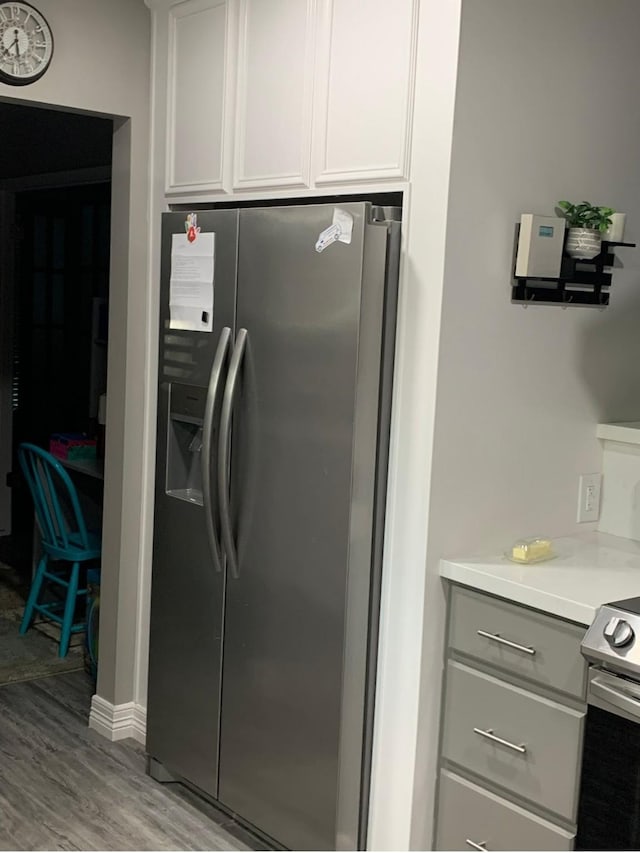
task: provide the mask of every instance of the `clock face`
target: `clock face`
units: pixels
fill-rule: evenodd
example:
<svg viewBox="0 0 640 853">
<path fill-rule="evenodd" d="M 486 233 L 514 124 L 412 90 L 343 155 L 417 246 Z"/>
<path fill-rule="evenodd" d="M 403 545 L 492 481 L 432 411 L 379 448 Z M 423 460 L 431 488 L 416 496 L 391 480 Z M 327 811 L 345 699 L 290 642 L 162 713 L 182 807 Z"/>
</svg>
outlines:
<svg viewBox="0 0 640 853">
<path fill-rule="evenodd" d="M 12 85 L 26 85 L 40 78 L 48 68 L 53 54 L 53 37 L 49 26 L 42 14 L 29 4 L 24 2 L 4 2 L 0 2 L 0 82 Z"/>
</svg>

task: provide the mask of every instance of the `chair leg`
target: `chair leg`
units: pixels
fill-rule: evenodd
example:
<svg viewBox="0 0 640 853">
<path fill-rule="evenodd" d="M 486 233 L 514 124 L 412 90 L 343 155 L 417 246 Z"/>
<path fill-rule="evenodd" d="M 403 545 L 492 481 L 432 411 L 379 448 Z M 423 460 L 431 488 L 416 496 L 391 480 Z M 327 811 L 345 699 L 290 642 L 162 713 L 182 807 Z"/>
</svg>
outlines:
<svg viewBox="0 0 640 853">
<path fill-rule="evenodd" d="M 38 564 L 28 597 L 19 631 L 20 634 L 25 634 L 31 625 L 34 613 L 34 607 L 38 601 L 39 596 L 48 562 L 48 555 L 43 555 Z"/>
<path fill-rule="evenodd" d="M 66 656 L 68 652 L 75 610 L 79 580 L 79 563 L 74 561 L 71 571 L 65 604 L 61 635 L 58 655 L 61 659 Z"/>
</svg>

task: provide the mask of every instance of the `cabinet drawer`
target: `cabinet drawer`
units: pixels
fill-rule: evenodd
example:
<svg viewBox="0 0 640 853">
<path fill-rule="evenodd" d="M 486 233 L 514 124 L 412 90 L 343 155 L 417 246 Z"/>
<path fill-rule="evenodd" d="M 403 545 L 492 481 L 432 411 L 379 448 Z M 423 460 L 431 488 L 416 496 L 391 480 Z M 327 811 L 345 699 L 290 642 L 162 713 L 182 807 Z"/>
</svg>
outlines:
<svg viewBox="0 0 640 853">
<path fill-rule="evenodd" d="M 585 629 L 552 617 L 460 587 L 452 586 L 449 647 L 519 676 L 579 698 L 585 699 L 587 669 L 586 664 L 580 653 L 580 645 Z"/>
<path fill-rule="evenodd" d="M 558 704 L 451 660 L 448 665 L 444 724 L 443 757 L 573 822 L 576 817 L 578 780 L 584 713 Z"/>
<path fill-rule="evenodd" d="M 444 769 L 440 776 L 436 845 L 436 850 L 476 850 L 474 844 L 490 851 L 542 850 L 559 851 L 572 850 L 574 845 L 574 835 L 486 790 Z"/>
</svg>

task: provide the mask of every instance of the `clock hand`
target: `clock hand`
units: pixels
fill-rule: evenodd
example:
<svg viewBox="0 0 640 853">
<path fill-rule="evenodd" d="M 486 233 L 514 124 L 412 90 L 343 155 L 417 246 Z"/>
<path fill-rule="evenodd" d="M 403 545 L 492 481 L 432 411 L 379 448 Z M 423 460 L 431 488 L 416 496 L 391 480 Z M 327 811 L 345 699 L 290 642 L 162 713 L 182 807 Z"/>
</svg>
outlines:
<svg viewBox="0 0 640 853">
<path fill-rule="evenodd" d="M 14 41 L 11 47 L 15 46 L 16 56 L 17 57 L 21 56 L 20 55 L 19 42 L 19 32 L 16 28 L 14 31 Z"/>
</svg>

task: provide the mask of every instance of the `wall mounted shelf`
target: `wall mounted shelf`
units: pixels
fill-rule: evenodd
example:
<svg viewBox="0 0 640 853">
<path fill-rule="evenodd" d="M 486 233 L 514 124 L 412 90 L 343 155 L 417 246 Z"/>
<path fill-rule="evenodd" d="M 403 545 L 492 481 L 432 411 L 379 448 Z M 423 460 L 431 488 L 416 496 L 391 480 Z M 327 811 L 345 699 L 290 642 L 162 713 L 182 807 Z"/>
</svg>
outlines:
<svg viewBox="0 0 640 853">
<path fill-rule="evenodd" d="M 609 288 L 612 282 L 612 273 L 608 270 L 614 265 L 615 255 L 612 249 L 619 247 L 636 247 L 635 243 L 603 241 L 600 254 L 589 260 L 571 258 L 564 252 L 561 267 L 561 275 L 557 278 L 523 278 L 515 276 L 515 252 L 514 256 L 512 302 L 519 304 L 554 304 L 583 306 L 606 307 L 609 303 Z M 518 240 L 519 225 L 516 229 L 516 247 Z"/>
</svg>

